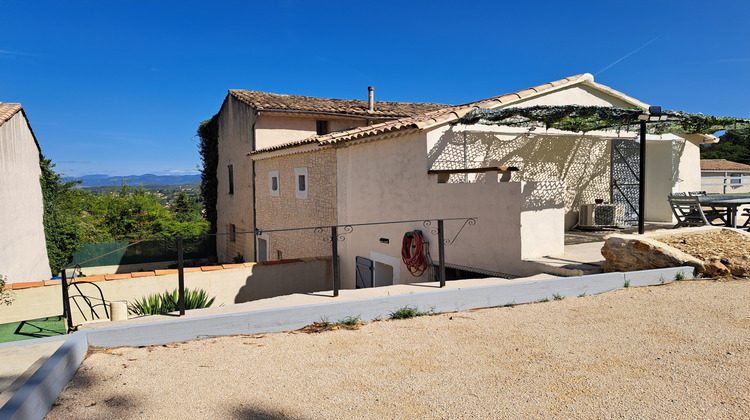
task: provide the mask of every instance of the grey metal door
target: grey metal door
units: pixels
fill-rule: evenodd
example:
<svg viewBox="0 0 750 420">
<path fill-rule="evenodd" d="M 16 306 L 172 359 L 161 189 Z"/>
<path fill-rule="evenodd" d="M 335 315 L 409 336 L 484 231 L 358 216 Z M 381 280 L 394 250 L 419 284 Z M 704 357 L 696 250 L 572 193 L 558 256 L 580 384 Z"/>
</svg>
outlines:
<svg viewBox="0 0 750 420">
<path fill-rule="evenodd" d="M 374 263 L 372 260 L 362 257 L 356 256 L 356 288 L 370 288 L 374 286 Z"/>
<path fill-rule="evenodd" d="M 625 225 L 636 225 L 638 222 L 638 214 L 640 171 L 640 145 L 639 141 L 632 139 L 611 139 L 611 187 L 612 203 L 619 204 L 623 204 L 625 208 Z"/>
</svg>

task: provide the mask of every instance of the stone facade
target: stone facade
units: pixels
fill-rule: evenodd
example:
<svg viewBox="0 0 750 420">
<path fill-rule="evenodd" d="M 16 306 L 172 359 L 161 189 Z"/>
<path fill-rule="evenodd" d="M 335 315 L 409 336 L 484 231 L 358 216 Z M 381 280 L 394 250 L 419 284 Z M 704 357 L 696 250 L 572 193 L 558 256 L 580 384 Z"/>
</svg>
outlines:
<svg viewBox="0 0 750 420">
<path fill-rule="evenodd" d="M 233 224 L 236 232 L 253 231 L 252 201 L 253 193 L 251 160 L 246 155 L 252 148 L 252 138 L 255 116 L 251 109 L 230 96 L 222 107 L 219 120 L 219 160 L 217 170 L 218 185 L 217 198 L 217 233 L 231 233 Z M 237 235 L 224 235 L 217 237 L 217 254 L 220 262 L 232 262 L 238 254 L 242 256 L 244 261 L 253 261 L 255 254 L 253 234 Z M 233 189 L 231 194 L 229 188 L 229 165 L 232 167 Z"/>
<path fill-rule="evenodd" d="M 312 152 L 271 158 L 256 161 L 256 214 L 257 228 L 262 231 L 266 230 L 328 226 L 337 224 L 336 198 L 337 194 L 336 177 L 336 149 L 328 149 Z M 323 240 L 325 236 L 330 236 L 330 230 L 317 233 L 313 230 L 282 232 L 268 232 L 268 260 L 273 260 L 331 255 L 330 243 Z M 295 168 L 307 168 L 307 198 L 297 198 Z M 279 196 L 272 196 L 269 185 L 269 175 L 270 171 L 279 171 Z"/>
</svg>

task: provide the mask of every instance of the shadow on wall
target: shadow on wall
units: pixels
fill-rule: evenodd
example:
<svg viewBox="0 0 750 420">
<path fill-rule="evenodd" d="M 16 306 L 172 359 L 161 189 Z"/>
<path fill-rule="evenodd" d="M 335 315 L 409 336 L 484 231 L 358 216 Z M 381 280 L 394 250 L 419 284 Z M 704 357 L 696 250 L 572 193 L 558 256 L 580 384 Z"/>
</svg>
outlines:
<svg viewBox="0 0 750 420">
<path fill-rule="evenodd" d="M 536 211 L 548 209 L 558 209 L 564 207 L 564 200 L 563 193 L 565 190 L 565 183 L 561 181 L 552 181 L 550 182 L 541 182 L 527 183 L 523 184 L 522 196 L 523 200 L 521 204 L 521 211 Z"/>
<path fill-rule="evenodd" d="M 251 275 L 247 277 L 245 285 L 240 288 L 234 300 L 234 304 L 298 293 L 309 293 L 333 289 L 332 261 L 330 257 L 320 258 L 316 261 L 305 261 L 293 262 L 285 261 L 255 265 Z"/>
<path fill-rule="evenodd" d="M 609 201 L 611 193 L 610 159 L 611 147 L 609 140 L 590 137 L 547 136 L 542 133 L 517 135 L 490 133 L 475 133 L 459 131 L 454 127 L 444 133 L 428 154 L 428 161 L 433 169 L 456 169 L 495 166 L 516 166 L 521 170 L 512 174 L 510 181 L 563 181 L 565 185 L 565 195 L 564 200 L 566 212 L 577 210 L 581 204 L 591 203 L 600 198 Z M 451 175 L 450 182 L 481 182 L 483 176 L 476 177 L 474 181 L 466 174 Z M 531 196 L 528 206 L 545 206 L 542 192 L 541 196 Z"/>
<path fill-rule="evenodd" d="M 672 184 L 674 185 L 682 181 L 680 177 L 680 160 L 684 152 L 688 140 L 683 139 L 676 141 L 672 141 Z"/>
</svg>

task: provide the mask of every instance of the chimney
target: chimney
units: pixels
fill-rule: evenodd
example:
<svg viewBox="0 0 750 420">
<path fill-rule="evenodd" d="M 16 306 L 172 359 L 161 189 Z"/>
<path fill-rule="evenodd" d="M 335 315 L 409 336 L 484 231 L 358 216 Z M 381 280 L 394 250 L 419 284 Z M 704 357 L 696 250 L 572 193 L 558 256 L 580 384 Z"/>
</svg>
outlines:
<svg viewBox="0 0 750 420">
<path fill-rule="evenodd" d="M 369 105 L 368 112 L 373 114 L 374 110 L 374 87 L 372 86 L 368 86 L 368 107 Z"/>
</svg>

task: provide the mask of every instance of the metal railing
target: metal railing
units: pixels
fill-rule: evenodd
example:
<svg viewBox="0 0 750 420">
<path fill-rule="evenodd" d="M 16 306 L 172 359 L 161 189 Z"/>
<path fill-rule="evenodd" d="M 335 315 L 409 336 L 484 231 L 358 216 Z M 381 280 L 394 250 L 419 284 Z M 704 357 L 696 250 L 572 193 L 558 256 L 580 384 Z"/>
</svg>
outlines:
<svg viewBox="0 0 750 420">
<path fill-rule="evenodd" d="M 338 243 L 346 239 L 346 235 L 350 234 L 358 227 L 412 223 L 420 223 L 433 234 L 437 236 L 438 244 L 438 271 L 437 276 L 441 288 L 446 286 L 445 263 L 445 246 L 454 244 L 466 226 L 474 226 L 477 222 L 478 217 L 464 217 L 461 218 L 422 219 L 320 226 L 279 229 L 265 229 L 257 228 L 252 231 L 189 235 L 185 235 L 145 238 L 77 263 L 76 268 L 80 269 L 82 265 L 114 253 L 120 253 L 129 248 L 150 240 L 164 240 L 174 241 L 177 261 L 178 285 L 178 304 L 180 316 L 185 315 L 185 240 L 199 238 L 216 238 L 229 235 L 233 236 L 246 234 L 256 236 L 264 234 L 278 232 L 311 231 L 318 235 L 326 243 L 330 243 L 333 269 L 333 296 L 337 298 L 341 286 L 340 269 L 338 258 Z M 69 329 L 73 328 L 72 323 L 69 288 L 75 284 L 75 267 L 73 278 L 69 282 L 66 273 L 66 269 L 62 271 L 62 294 L 64 314 L 68 320 Z M 462 226 L 451 239 L 445 239 L 445 221 L 463 221 Z M 106 301 L 102 293 L 102 297 L 93 299 L 103 303 L 93 305 L 91 297 L 83 298 L 92 312 L 97 305 L 105 305 L 106 314 Z"/>
</svg>

